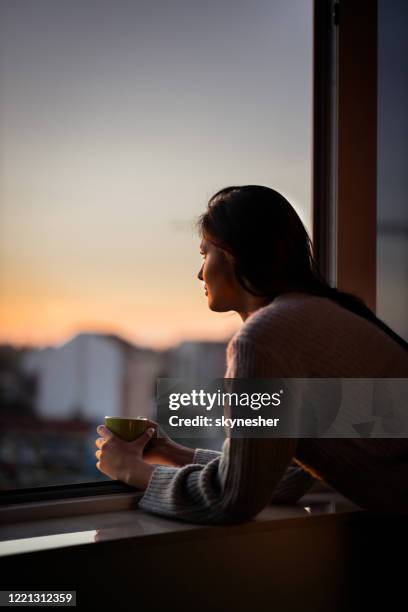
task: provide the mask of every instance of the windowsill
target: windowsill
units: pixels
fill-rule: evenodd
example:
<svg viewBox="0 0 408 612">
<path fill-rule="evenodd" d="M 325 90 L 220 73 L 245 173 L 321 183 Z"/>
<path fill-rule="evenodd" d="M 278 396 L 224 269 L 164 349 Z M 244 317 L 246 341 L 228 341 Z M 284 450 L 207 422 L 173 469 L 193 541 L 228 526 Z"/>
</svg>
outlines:
<svg viewBox="0 0 408 612">
<path fill-rule="evenodd" d="M 62 499 L 53 499 L 40 501 L 5 505 L 0 507 L 0 532 L 7 528 L 6 525 L 12 523 L 23 523 L 53 519 L 69 520 L 69 518 L 84 515 L 100 514 L 133 510 L 137 508 L 138 502 L 144 493 L 135 491 L 131 493 L 115 493 L 108 495 L 91 495 L 84 497 L 79 496 Z"/>
<path fill-rule="evenodd" d="M 231 536 L 236 530 L 250 532 L 254 531 L 316 525 L 328 521 L 341 523 L 352 516 L 362 512 L 360 508 L 347 499 L 333 491 L 306 494 L 298 503 L 289 506 L 277 505 L 269 505 L 251 521 L 243 524 L 231 526 L 215 526 L 201 525 L 168 519 L 138 510 L 137 505 L 142 493 L 107 496 L 102 499 L 89 498 L 85 500 L 60 500 L 52 503 L 48 502 L 48 515 L 52 514 L 52 509 L 63 510 L 66 515 L 52 518 L 46 516 L 47 509 L 44 503 L 20 505 L 20 513 L 26 511 L 26 520 L 21 520 L 5 523 L 3 519 L 0 528 L 0 556 L 6 556 L 44 550 L 94 544 L 99 542 L 128 539 L 133 541 L 141 539 L 173 538 L 201 536 L 204 528 L 206 537 L 212 531 L 218 534 L 223 530 Z M 88 509 L 94 508 L 93 513 L 83 513 L 83 503 L 88 504 Z M 82 508 L 81 512 L 75 515 L 75 503 Z M 0 515 L 6 511 L 12 512 L 10 507 L 1 509 Z"/>
</svg>

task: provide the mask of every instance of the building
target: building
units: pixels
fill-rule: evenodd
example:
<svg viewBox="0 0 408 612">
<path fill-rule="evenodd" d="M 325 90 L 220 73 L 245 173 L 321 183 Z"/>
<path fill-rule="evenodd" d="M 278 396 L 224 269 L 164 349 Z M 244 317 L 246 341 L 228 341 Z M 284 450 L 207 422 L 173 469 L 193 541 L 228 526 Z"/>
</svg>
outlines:
<svg viewBox="0 0 408 612">
<path fill-rule="evenodd" d="M 42 418 L 65 419 L 77 417 L 93 421 L 105 416 L 138 416 L 155 417 L 155 402 L 156 378 L 160 362 L 160 354 L 153 350 L 138 347 L 117 336 L 92 333 L 80 333 L 58 347 L 30 351 L 23 357 L 23 370 L 36 379 L 35 410 Z"/>
<path fill-rule="evenodd" d="M 182 378 L 209 381 L 216 378 L 224 378 L 226 369 L 226 350 L 227 342 L 205 341 L 183 341 L 177 346 L 167 351 L 164 364 L 164 372 L 162 376 L 170 378 Z"/>
</svg>

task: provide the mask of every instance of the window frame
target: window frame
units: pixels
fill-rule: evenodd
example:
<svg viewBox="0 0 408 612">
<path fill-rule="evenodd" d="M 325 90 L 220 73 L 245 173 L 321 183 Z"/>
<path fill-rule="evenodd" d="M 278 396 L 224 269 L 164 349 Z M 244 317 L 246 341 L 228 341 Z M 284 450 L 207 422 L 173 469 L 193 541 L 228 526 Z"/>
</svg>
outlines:
<svg viewBox="0 0 408 612">
<path fill-rule="evenodd" d="M 313 198 L 313 235 L 319 267 L 324 276 L 339 289 L 357 294 L 375 313 L 376 305 L 377 186 L 377 0 L 315 0 L 314 37 L 314 90 Z M 363 71 L 365 79 L 359 78 Z"/>
<path fill-rule="evenodd" d="M 135 493 L 139 491 L 131 486 L 115 480 L 109 481 L 94 481 L 82 483 L 56 485 L 28 488 L 15 489 L 0 492 L 0 512 L 2 506 L 21 503 L 29 503 L 59 499 L 69 499 L 75 497 L 85 497 L 97 495 L 105 495 L 129 493 Z"/>
<path fill-rule="evenodd" d="M 353 292 L 362 297 L 371 308 L 375 309 L 376 284 L 376 183 L 377 33 L 377 0 L 314 0 L 313 13 L 312 158 L 312 233 L 317 262 L 323 275 L 342 290 Z M 58 500 L 72 500 L 95 496 L 130 494 L 139 498 L 141 491 L 118 481 L 92 482 L 13 490 L 0 492 L 0 507 Z M 365 80 L 356 83 L 356 66 L 360 65 L 359 59 L 365 63 Z M 359 147 L 353 147 L 356 129 L 360 135 Z M 365 103 L 356 107 L 350 101 L 354 96 Z M 359 42 L 350 54 L 353 41 Z"/>
</svg>

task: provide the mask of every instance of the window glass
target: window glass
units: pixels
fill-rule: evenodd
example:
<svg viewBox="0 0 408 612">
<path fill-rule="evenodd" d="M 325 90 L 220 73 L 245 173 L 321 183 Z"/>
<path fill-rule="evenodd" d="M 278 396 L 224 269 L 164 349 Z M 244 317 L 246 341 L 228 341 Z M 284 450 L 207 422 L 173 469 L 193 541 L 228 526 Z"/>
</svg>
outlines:
<svg viewBox="0 0 408 612">
<path fill-rule="evenodd" d="M 408 40 L 406 34 L 408 26 L 408 3 L 404 0 L 379 0 L 378 7 L 378 188 L 377 211 L 377 315 L 384 320 L 404 338 L 408 339 L 408 182 L 407 176 L 408 142 L 408 118 L 407 114 L 408 102 Z"/>
<path fill-rule="evenodd" d="M 72 0 L 68 2 L 2 0 L 0 7 L 1 38 L 0 89 L 1 280 L 0 415 L 0 490 L 107 479 L 95 468 L 95 427 L 108 415 L 155 417 L 155 388 L 157 376 L 187 376 L 198 372 L 211 378 L 225 375 L 225 344 L 242 323 L 237 313 L 211 313 L 197 274 L 201 264 L 199 240 L 192 226 L 214 192 L 230 184 L 265 184 L 282 192 L 296 208 L 310 231 L 311 211 L 312 0 L 260 0 L 254 4 L 238 0 L 186 1 Z M 220 448 L 220 440 L 195 440 L 190 445 Z"/>
</svg>

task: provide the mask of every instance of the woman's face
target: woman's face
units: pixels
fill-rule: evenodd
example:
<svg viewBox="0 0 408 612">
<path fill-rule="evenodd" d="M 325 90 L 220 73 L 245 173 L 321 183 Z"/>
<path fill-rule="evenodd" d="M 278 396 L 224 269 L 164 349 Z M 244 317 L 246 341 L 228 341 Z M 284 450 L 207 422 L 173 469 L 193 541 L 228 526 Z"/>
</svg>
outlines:
<svg viewBox="0 0 408 612">
<path fill-rule="evenodd" d="M 203 238 L 200 247 L 200 252 L 204 260 L 201 268 L 197 276 L 203 282 L 203 286 L 208 299 L 208 305 L 211 310 L 219 312 L 223 312 L 231 310 L 239 311 L 242 307 L 243 303 L 243 294 L 245 291 L 236 279 L 233 268 L 231 255 L 226 251 L 218 247 Z"/>
</svg>

